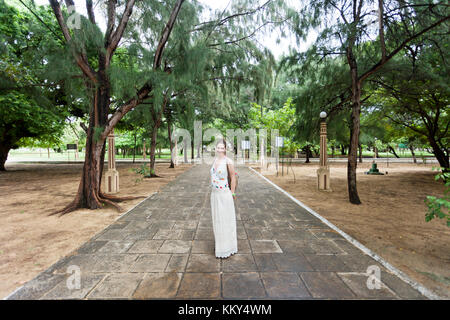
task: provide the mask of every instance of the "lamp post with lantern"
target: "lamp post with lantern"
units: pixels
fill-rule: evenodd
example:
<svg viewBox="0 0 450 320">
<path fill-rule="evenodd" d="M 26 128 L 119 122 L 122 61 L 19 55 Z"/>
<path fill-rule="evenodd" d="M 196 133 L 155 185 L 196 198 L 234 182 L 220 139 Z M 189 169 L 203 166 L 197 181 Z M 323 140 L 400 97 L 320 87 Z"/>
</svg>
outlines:
<svg viewBox="0 0 450 320">
<path fill-rule="evenodd" d="M 327 191 L 331 191 L 330 182 L 330 172 L 327 159 L 327 129 L 326 120 L 327 114 L 323 110 L 320 114 L 321 121 L 320 126 L 320 166 L 317 171 L 318 181 L 318 186 L 319 190 Z"/>
</svg>

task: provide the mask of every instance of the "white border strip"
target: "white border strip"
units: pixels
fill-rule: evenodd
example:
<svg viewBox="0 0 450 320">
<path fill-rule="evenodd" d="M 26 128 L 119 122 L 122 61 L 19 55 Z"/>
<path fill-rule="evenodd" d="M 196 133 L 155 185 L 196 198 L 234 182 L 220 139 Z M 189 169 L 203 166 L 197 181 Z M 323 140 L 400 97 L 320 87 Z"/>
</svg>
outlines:
<svg viewBox="0 0 450 320">
<path fill-rule="evenodd" d="M 326 219 L 304 204 L 298 200 L 286 191 L 274 183 L 251 167 L 247 167 L 250 169 L 269 183 L 277 189 L 286 195 L 292 200 L 313 215 L 318 218 L 332 229 L 339 233 L 341 235 L 347 240 L 366 254 L 370 256 L 379 262 L 394 274 L 417 290 L 422 294 L 428 298 L 434 300 L 443 300 L 443 299 L 422 285 L 409 278 L 406 274 L 396 268 L 365 246 L 341 230 Z"/>
</svg>

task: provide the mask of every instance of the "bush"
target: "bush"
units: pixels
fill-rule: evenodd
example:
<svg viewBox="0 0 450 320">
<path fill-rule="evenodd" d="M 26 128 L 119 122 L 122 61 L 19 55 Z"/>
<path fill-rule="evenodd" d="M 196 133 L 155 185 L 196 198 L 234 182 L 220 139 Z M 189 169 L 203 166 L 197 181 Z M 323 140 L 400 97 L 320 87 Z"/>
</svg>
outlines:
<svg viewBox="0 0 450 320">
<path fill-rule="evenodd" d="M 425 202 L 428 207 L 428 211 L 425 216 L 426 223 L 437 217 L 441 219 L 447 219 L 447 227 L 450 227 L 450 216 L 449 212 L 450 204 L 450 172 L 445 172 L 444 168 L 433 168 L 433 170 L 441 170 L 441 172 L 435 176 L 435 180 L 443 179 L 445 183 L 444 198 L 439 198 L 432 196 L 426 196 Z"/>
</svg>

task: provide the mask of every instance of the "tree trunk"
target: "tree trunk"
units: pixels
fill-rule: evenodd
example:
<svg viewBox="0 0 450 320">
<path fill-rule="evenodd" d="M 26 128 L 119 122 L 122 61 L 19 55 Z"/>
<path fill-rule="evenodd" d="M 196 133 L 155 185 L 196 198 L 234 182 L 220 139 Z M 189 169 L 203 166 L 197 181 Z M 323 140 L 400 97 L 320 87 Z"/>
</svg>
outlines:
<svg viewBox="0 0 450 320">
<path fill-rule="evenodd" d="M 344 145 L 340 145 L 341 153 L 341 155 L 346 155 L 345 148 L 345 146 Z"/>
<path fill-rule="evenodd" d="M 393 153 L 396 158 L 400 158 L 395 151 L 395 150 L 392 146 L 388 144 L 388 149 Z"/>
<path fill-rule="evenodd" d="M 137 138 L 136 132 L 134 132 L 134 142 L 133 157 L 133 163 L 135 163 L 136 150 Z"/>
<path fill-rule="evenodd" d="M 357 190 L 356 176 L 357 160 L 357 151 L 359 143 L 360 121 L 360 117 L 361 103 L 360 99 L 361 95 L 361 84 L 358 78 L 358 76 L 356 60 L 353 54 L 351 46 L 347 50 L 347 57 L 350 68 L 350 71 L 352 83 L 352 110 L 351 119 L 350 138 L 350 142 L 348 156 L 348 168 L 347 173 L 348 187 L 349 201 L 353 204 L 361 204 L 361 202 Z"/>
<path fill-rule="evenodd" d="M 103 86 L 96 89 L 95 94 L 90 112 L 89 121 L 89 125 L 86 139 L 85 158 L 80 182 L 76 196 L 73 202 L 63 209 L 50 214 L 64 214 L 75 210 L 79 208 L 96 209 L 102 208 L 106 203 L 116 207 L 119 211 L 123 209 L 113 201 L 122 201 L 136 198 L 134 197 L 120 197 L 107 196 L 101 192 L 101 183 L 104 163 L 106 138 L 101 138 L 101 135 L 95 134 L 97 128 L 104 128 L 107 122 L 110 95 L 109 84 L 105 81 Z"/>
<path fill-rule="evenodd" d="M 156 148 L 157 138 L 158 126 L 159 125 L 155 124 L 152 129 L 151 133 L 152 133 L 151 137 L 150 152 L 150 177 L 157 177 L 157 176 L 155 172 L 155 164 Z"/>
<path fill-rule="evenodd" d="M 311 147 L 308 145 L 303 148 L 303 151 L 304 149 L 306 155 L 306 159 L 305 163 L 310 163 L 310 157 L 312 157 Z"/>
<path fill-rule="evenodd" d="M 154 125 L 152 129 L 150 156 L 150 177 L 158 177 L 160 176 L 156 175 L 155 168 L 155 155 L 156 151 L 157 135 L 158 130 L 161 124 L 162 114 L 163 116 L 164 111 L 169 100 L 170 92 L 166 92 L 164 96 L 163 103 L 159 112 L 159 113 L 152 111 L 152 116 Z"/>
<path fill-rule="evenodd" d="M 191 160 L 193 161 L 191 161 L 193 164 L 194 160 L 193 162 L 194 158 L 194 139 L 191 139 Z"/>
<path fill-rule="evenodd" d="M 415 156 L 414 147 L 411 145 L 409 145 L 409 148 L 413 158 L 413 162 L 416 163 L 417 163 L 416 154 Z"/>
<path fill-rule="evenodd" d="M 335 146 L 333 145 L 331 146 L 332 152 L 332 153 L 331 157 L 334 158 L 335 150 Z"/>
<path fill-rule="evenodd" d="M 448 154 L 445 154 L 444 152 L 439 146 L 432 136 L 431 135 L 428 139 L 432 148 L 432 153 L 434 154 L 440 165 L 440 167 L 444 168 L 444 172 L 448 172 L 449 170 L 449 158 Z"/>
<path fill-rule="evenodd" d="M 6 161 L 8 156 L 9 150 L 10 152 L 10 147 L 4 144 L 0 144 L 0 171 L 6 171 L 5 164 Z"/>
<path fill-rule="evenodd" d="M 362 146 L 360 143 L 358 147 L 359 149 L 359 163 L 362 163 L 363 162 L 362 157 Z"/>
</svg>

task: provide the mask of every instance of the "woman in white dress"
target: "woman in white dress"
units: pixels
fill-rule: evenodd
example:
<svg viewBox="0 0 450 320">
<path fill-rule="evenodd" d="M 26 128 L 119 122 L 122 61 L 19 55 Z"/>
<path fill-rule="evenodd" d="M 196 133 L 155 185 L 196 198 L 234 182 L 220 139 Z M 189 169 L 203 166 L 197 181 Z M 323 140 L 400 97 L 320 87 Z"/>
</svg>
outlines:
<svg viewBox="0 0 450 320">
<path fill-rule="evenodd" d="M 213 229 L 215 240 L 215 256 L 218 258 L 226 258 L 237 252 L 237 240 L 236 223 L 235 208 L 234 204 L 236 183 L 233 162 L 226 155 L 226 144 L 225 140 L 220 140 L 216 146 L 216 156 L 210 170 L 211 174 L 211 208 Z M 228 170 L 230 171 L 231 181 L 231 187 L 228 183 Z"/>
</svg>

